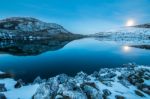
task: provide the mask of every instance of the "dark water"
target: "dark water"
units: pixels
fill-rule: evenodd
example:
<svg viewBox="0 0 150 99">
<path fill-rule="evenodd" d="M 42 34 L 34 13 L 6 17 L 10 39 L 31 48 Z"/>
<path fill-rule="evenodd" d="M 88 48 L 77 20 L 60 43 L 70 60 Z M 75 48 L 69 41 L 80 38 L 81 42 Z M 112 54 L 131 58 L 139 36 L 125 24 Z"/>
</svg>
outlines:
<svg viewBox="0 0 150 99">
<path fill-rule="evenodd" d="M 130 62 L 134 62 L 138 64 L 149 65 L 150 65 L 150 50 L 147 50 L 141 49 L 125 46 L 120 45 L 114 42 L 104 41 L 100 41 L 90 38 L 86 38 L 88 39 L 83 39 L 71 41 L 56 41 L 58 40 L 50 41 L 46 41 L 26 42 L 5 42 L 1 43 L 0 54 L 0 70 L 4 71 L 5 72 L 10 72 L 16 75 L 15 78 L 18 79 L 20 78 L 28 82 L 32 82 L 35 77 L 40 76 L 43 78 L 49 78 L 49 77 L 57 75 L 61 73 L 65 73 L 69 75 L 73 76 L 78 72 L 83 71 L 90 74 L 91 73 L 105 67 L 109 68 L 122 66 L 122 64 L 125 64 Z"/>
</svg>

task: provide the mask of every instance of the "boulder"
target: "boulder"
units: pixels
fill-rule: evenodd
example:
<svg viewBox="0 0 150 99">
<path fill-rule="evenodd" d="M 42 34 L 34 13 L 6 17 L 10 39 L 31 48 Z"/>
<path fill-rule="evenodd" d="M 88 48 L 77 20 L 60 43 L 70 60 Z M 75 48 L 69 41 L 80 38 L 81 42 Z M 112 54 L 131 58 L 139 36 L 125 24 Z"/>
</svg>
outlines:
<svg viewBox="0 0 150 99">
<path fill-rule="evenodd" d="M 108 89 L 104 89 L 103 92 L 104 95 L 107 96 L 111 95 L 111 93 Z"/>
<path fill-rule="evenodd" d="M 82 87 L 84 94 L 85 92 L 88 98 L 89 99 L 102 99 L 102 93 L 100 93 L 100 91 L 93 87 L 88 85 L 84 85 L 83 88 Z"/>
<path fill-rule="evenodd" d="M 59 84 L 66 83 L 68 81 L 69 77 L 65 74 L 61 74 L 57 76 L 57 81 L 58 79 Z"/>
<path fill-rule="evenodd" d="M 19 88 L 23 86 L 24 85 L 25 85 L 23 81 L 20 79 L 19 79 L 15 85 L 14 87 L 17 88 Z"/>
<path fill-rule="evenodd" d="M 125 97 L 120 95 L 115 95 L 115 98 L 118 99 L 125 99 Z"/>
<path fill-rule="evenodd" d="M 0 93 L 0 99 L 7 99 L 6 96 L 2 93 Z"/>
<path fill-rule="evenodd" d="M 58 95 L 54 98 L 57 99 L 64 99 L 62 95 Z"/>
<path fill-rule="evenodd" d="M 8 90 L 5 88 L 5 84 L 0 84 L 0 92 L 3 92 Z"/>
<path fill-rule="evenodd" d="M 40 84 L 46 82 L 46 79 L 41 79 L 39 75 L 38 78 L 37 76 L 33 82 L 33 84 Z"/>
<path fill-rule="evenodd" d="M 141 92 L 137 90 L 135 90 L 135 94 L 141 97 L 144 97 L 144 94 Z"/>
<path fill-rule="evenodd" d="M 63 92 L 63 96 L 64 98 L 62 99 L 87 99 L 86 94 L 82 93 L 83 92 L 73 91 L 65 91 Z"/>
</svg>

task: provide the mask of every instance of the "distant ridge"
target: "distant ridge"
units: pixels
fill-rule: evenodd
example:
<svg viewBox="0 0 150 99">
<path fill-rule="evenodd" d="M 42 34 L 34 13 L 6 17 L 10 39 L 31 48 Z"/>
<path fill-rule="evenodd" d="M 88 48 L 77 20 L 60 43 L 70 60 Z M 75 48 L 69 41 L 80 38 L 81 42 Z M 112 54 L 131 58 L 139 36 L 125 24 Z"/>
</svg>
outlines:
<svg viewBox="0 0 150 99">
<path fill-rule="evenodd" d="M 144 28 L 150 28 L 150 23 L 145 23 L 147 24 L 142 24 L 133 26 L 133 27 Z"/>
</svg>

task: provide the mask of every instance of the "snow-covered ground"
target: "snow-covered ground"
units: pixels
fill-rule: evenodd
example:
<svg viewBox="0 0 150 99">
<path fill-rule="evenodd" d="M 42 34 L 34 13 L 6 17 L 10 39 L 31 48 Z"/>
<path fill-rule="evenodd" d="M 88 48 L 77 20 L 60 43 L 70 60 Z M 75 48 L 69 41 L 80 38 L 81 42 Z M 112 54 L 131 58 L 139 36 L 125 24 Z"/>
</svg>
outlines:
<svg viewBox="0 0 150 99">
<path fill-rule="evenodd" d="M 124 67 L 120 68 L 109 68 L 111 69 L 105 68 L 101 69 L 97 72 L 92 73 L 94 74 L 88 75 L 84 72 L 80 72 L 74 77 L 67 76 L 66 74 L 61 74 L 57 76 L 50 78 L 47 80 L 43 80 L 38 77 L 35 80 L 32 84 L 24 85 L 17 88 L 13 87 L 15 86 L 17 82 L 10 78 L 0 79 L 0 84 L 5 84 L 5 86 L 6 90 L 4 91 L 1 90 L 1 86 L 0 89 L 1 93 L 0 96 L 4 95 L 8 99 L 150 99 L 150 67 L 148 66 L 140 66 L 133 64 L 126 64 L 128 65 L 124 65 Z"/>
<path fill-rule="evenodd" d="M 150 45 L 150 28 L 145 28 L 129 27 L 123 27 L 121 28 L 113 29 L 105 31 L 106 32 L 96 33 L 96 35 L 98 38 L 99 36 L 101 40 L 103 38 L 101 38 L 104 34 L 105 38 L 106 36 L 105 40 L 110 40 L 118 42 L 116 43 L 128 44 L 132 44 L 136 45 L 134 44 L 138 45 L 136 44 L 140 45 L 138 44 L 143 45 L 148 45 L 146 44 Z"/>
</svg>

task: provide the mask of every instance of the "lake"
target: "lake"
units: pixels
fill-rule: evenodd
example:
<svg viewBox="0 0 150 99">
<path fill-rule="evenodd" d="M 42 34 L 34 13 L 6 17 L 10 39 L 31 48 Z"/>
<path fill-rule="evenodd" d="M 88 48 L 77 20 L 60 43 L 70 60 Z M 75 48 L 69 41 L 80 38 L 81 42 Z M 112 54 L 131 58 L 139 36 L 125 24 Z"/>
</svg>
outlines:
<svg viewBox="0 0 150 99">
<path fill-rule="evenodd" d="M 113 41 L 100 41 L 93 38 L 84 38 L 86 39 L 82 39 L 71 41 L 49 41 L 27 42 L 18 42 L 8 41 L 10 42 L 4 41 L 6 42 L 1 43 L 0 54 L 0 69 L 1 71 L 13 73 L 15 75 L 15 79 L 19 79 L 20 78 L 24 80 L 22 81 L 28 82 L 32 82 L 38 75 L 42 78 L 48 78 L 63 73 L 73 76 L 77 73 L 81 71 L 83 71 L 89 74 L 99 70 L 101 68 L 108 68 L 119 67 L 123 65 L 131 62 L 135 62 L 136 64 L 149 65 L 150 65 L 150 50 L 141 49 L 119 44 Z"/>
</svg>

